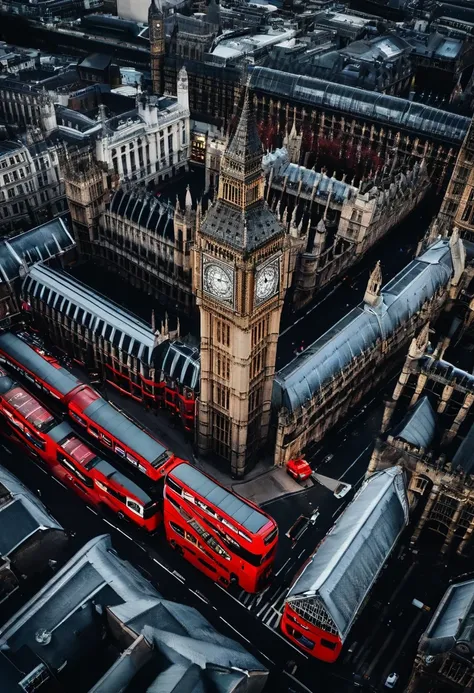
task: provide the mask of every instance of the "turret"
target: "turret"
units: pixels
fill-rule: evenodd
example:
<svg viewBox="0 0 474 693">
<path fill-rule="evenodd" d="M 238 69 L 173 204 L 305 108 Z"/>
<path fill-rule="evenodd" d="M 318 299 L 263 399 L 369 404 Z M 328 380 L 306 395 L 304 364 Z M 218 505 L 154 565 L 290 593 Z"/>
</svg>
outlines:
<svg viewBox="0 0 474 693">
<path fill-rule="evenodd" d="M 364 296 L 364 303 L 371 307 L 377 307 L 382 301 L 381 291 L 382 283 L 382 274 L 380 261 L 378 261 L 370 276 Z"/>
</svg>

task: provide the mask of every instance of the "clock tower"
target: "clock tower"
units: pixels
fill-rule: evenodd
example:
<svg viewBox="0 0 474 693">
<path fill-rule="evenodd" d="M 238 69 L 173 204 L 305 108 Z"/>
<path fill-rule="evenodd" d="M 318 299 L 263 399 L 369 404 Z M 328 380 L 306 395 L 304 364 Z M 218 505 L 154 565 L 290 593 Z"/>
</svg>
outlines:
<svg viewBox="0 0 474 693">
<path fill-rule="evenodd" d="M 271 399 L 281 312 L 290 277 L 289 258 L 289 238 L 264 199 L 264 177 L 262 169 L 262 150 L 249 93 L 246 87 L 240 119 L 222 157 L 217 199 L 208 211 L 197 233 L 194 249 L 194 287 L 200 312 L 201 332 L 201 380 L 198 431 L 198 447 L 201 454 L 212 452 L 228 462 L 233 476 L 240 477 L 258 460 L 258 452 L 267 439 L 270 421 Z"/>
<path fill-rule="evenodd" d="M 164 69 L 165 47 L 165 24 L 164 13 L 161 6 L 160 0 L 151 0 L 148 13 L 149 38 L 150 46 L 151 72 L 152 88 L 153 94 L 162 95 L 164 90 Z"/>
</svg>

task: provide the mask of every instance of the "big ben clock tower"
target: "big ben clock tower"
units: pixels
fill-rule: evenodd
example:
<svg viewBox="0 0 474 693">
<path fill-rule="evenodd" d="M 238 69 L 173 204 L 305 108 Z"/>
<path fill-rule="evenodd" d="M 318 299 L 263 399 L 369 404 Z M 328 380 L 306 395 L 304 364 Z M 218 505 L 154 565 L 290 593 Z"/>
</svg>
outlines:
<svg viewBox="0 0 474 693">
<path fill-rule="evenodd" d="M 271 397 L 281 313 L 289 278 L 289 241 L 282 226 L 264 201 L 264 178 L 262 170 L 262 147 L 258 134 L 250 96 L 247 87 L 239 122 L 222 158 L 217 200 L 208 211 L 196 236 L 193 273 L 201 324 L 201 380 L 198 433 L 198 445 L 201 455 L 211 451 L 230 463 L 232 476 L 241 477 L 256 460 L 258 451 L 266 441 L 270 419 Z"/>
<path fill-rule="evenodd" d="M 148 13 L 149 38 L 150 46 L 151 75 L 153 94 L 163 95 L 164 87 L 164 68 L 165 46 L 165 23 L 164 14 L 161 7 L 160 0 L 151 0 Z"/>
</svg>

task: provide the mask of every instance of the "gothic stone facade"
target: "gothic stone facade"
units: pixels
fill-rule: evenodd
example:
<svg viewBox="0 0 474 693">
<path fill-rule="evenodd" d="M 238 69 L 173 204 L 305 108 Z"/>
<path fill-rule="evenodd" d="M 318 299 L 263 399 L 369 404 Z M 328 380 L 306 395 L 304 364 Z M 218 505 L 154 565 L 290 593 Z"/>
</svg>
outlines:
<svg viewBox="0 0 474 693">
<path fill-rule="evenodd" d="M 354 309 L 276 375 L 273 393 L 276 435 L 275 464 L 284 465 L 289 459 L 299 456 L 311 442 L 318 442 L 393 366 L 394 361 L 417 329 L 431 319 L 436 318 L 451 295 L 456 295 L 464 267 L 464 257 L 460 237 L 456 235 L 449 241 L 439 241 L 411 263 L 383 288 L 379 264 L 370 277 L 363 303 Z"/>
</svg>

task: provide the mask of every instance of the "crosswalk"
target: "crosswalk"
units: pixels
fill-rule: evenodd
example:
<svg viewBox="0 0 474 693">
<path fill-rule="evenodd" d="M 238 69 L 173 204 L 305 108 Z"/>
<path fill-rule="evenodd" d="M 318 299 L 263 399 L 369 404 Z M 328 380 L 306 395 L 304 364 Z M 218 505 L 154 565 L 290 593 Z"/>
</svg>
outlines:
<svg viewBox="0 0 474 693">
<path fill-rule="evenodd" d="M 242 590 L 234 597 L 266 625 L 273 629 L 278 630 L 283 611 L 286 596 L 288 591 L 288 587 L 281 586 L 276 589 L 270 587 L 259 594 L 250 594 Z"/>
</svg>

